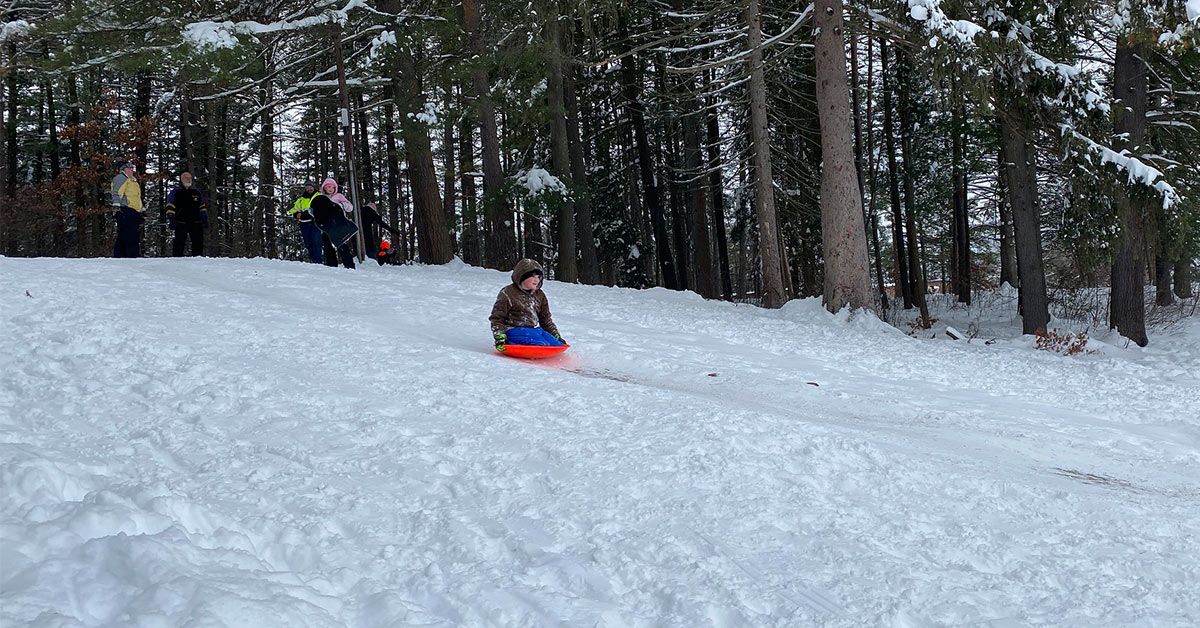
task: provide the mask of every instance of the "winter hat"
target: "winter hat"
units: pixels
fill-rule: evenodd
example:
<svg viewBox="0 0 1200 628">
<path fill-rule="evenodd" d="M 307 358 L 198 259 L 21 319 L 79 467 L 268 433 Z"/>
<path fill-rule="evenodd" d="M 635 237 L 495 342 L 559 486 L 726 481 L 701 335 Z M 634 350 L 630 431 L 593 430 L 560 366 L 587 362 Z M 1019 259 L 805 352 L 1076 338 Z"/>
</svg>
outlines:
<svg viewBox="0 0 1200 628">
<path fill-rule="evenodd" d="M 314 181 L 310 179 L 311 180 L 306 180 L 304 184 L 303 183 L 303 187 L 311 187 L 316 188 L 316 185 Z"/>
<path fill-rule="evenodd" d="M 327 177 L 324 181 L 321 186 L 320 190 L 323 192 L 326 186 L 333 184 L 335 188 L 334 192 L 337 193 L 339 187 L 336 181 L 331 177 Z"/>
<path fill-rule="evenodd" d="M 534 275 L 538 276 L 539 278 L 542 277 L 542 271 L 538 269 L 534 269 L 527 272 L 522 275 L 519 283 L 524 281 Z"/>
<path fill-rule="evenodd" d="M 510 277 L 513 285 L 519 288 L 521 283 L 526 279 L 531 276 L 532 271 L 536 271 L 540 275 L 544 275 L 544 269 L 538 262 L 532 259 L 525 258 L 518 261 L 514 267 Z"/>
<path fill-rule="evenodd" d="M 135 167 L 133 163 L 130 161 L 125 161 L 117 170 L 122 171 L 127 168 L 131 168 Z"/>
</svg>

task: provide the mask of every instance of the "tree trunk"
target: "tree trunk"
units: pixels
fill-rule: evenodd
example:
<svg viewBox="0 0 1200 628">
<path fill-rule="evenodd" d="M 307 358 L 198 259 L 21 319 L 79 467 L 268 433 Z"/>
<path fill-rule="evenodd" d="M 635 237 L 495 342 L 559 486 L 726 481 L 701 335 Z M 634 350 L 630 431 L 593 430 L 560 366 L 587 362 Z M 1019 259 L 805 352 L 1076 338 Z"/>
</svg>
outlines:
<svg viewBox="0 0 1200 628">
<path fill-rule="evenodd" d="M 1184 256 L 1182 256 L 1174 262 L 1173 285 L 1173 289 L 1176 296 L 1181 299 L 1191 298 L 1193 296 L 1190 275 L 1190 268 L 1191 260 Z"/>
<path fill-rule="evenodd" d="M 564 75 L 564 45 L 559 13 L 555 10 L 547 10 L 546 17 L 551 21 L 546 25 L 547 51 L 547 96 L 551 143 L 551 168 L 555 176 L 573 188 L 570 175 L 570 157 L 566 118 Z M 564 202 L 559 210 L 558 219 L 558 255 L 557 280 L 573 283 L 578 282 L 575 233 L 575 208 L 573 202 Z"/>
<path fill-rule="evenodd" d="M 15 66 L 8 72 L 8 76 L 0 90 L 0 115 L 5 118 L 0 124 L 0 145 L 5 146 L 6 156 L 0 163 L 0 188 L 10 200 L 5 205 L 12 206 L 11 200 L 15 192 L 10 185 L 15 175 L 15 166 L 10 165 L 9 158 L 15 158 L 15 148 L 10 146 L 10 140 L 14 135 L 14 128 L 10 127 L 16 117 L 9 108 L 10 103 L 15 101 L 15 88 L 12 83 L 17 72 Z M 11 213 L 0 209 L 0 255 L 11 255 L 9 239 L 13 229 L 8 223 Z M 9 54 L 10 47 L 0 46 L 0 67 L 8 68 L 10 64 L 14 65 Z"/>
<path fill-rule="evenodd" d="M 1171 278 L 1173 266 L 1171 261 L 1160 255 L 1155 260 L 1156 305 L 1161 306 L 1170 306 L 1174 301 L 1174 297 L 1172 291 L 1172 278 Z"/>
<path fill-rule="evenodd" d="M 709 188 L 712 207 L 712 222 L 716 240 L 716 245 L 721 285 L 721 297 L 727 301 L 732 300 L 733 292 L 725 220 L 725 201 L 723 176 L 721 167 L 719 122 L 714 102 L 710 101 L 706 120 L 709 169 Z"/>
<path fill-rule="evenodd" d="M 8 55 L 7 60 L 11 67 L 6 78 L 7 90 L 7 103 L 8 118 L 5 125 L 6 154 L 5 183 L 6 195 L 11 198 L 15 197 L 19 175 L 18 168 L 18 157 L 19 145 L 17 131 L 18 113 L 18 83 L 19 71 L 16 66 L 16 44 L 10 42 L 8 46 Z"/>
<path fill-rule="evenodd" d="M 57 179 L 61 172 L 61 160 L 56 108 L 53 86 L 48 78 L 45 85 L 47 104 L 48 138 L 48 145 L 50 172 L 50 177 L 52 181 Z"/>
<path fill-rule="evenodd" d="M 594 285 L 600 283 L 599 262 L 592 215 L 587 163 L 582 138 L 576 78 L 577 70 L 572 64 L 565 68 L 564 78 L 567 118 L 567 129 L 570 148 L 570 156 L 572 179 L 578 194 L 575 202 L 576 234 L 580 257 L 579 279 L 583 284 Z"/>
<path fill-rule="evenodd" d="M 867 213 L 870 223 L 871 239 L 874 253 L 877 288 L 880 298 L 881 314 L 886 317 L 890 304 L 884 278 L 879 233 L 878 216 L 876 210 L 876 203 L 877 157 L 875 151 L 875 146 L 873 128 L 874 115 L 871 88 L 873 84 L 874 68 L 873 59 L 873 40 L 868 36 L 867 45 L 867 78 L 866 119 L 871 126 L 868 130 L 866 144 L 868 158 L 869 184 L 870 197 L 867 209 Z"/>
<path fill-rule="evenodd" d="M 247 203 L 236 203 L 238 198 L 245 200 L 246 192 L 241 183 L 242 167 L 229 168 L 230 147 L 234 147 L 232 152 L 237 155 L 237 147 L 241 145 L 242 134 L 249 131 L 249 125 L 236 123 L 231 142 L 225 139 L 230 138 L 229 121 L 229 99 L 221 98 L 219 108 L 219 129 L 214 141 L 216 147 L 214 160 L 215 166 L 215 200 L 220 202 L 221 212 L 226 218 L 221 230 L 224 236 L 225 248 L 225 255 L 229 255 L 234 245 L 234 221 L 238 214 L 238 209 L 246 207 Z M 249 215 L 253 209 L 242 214 Z"/>
<path fill-rule="evenodd" d="M 916 205 L 914 183 L 915 175 L 915 152 L 912 146 L 913 123 L 912 118 L 911 88 L 910 83 L 912 79 L 907 55 L 898 49 L 897 54 L 897 62 L 899 71 L 900 99 L 901 147 L 903 163 L 905 222 L 908 239 L 907 244 L 910 288 L 915 304 L 919 308 L 922 328 L 929 329 L 931 325 L 926 296 L 927 292 L 926 275 L 919 255 L 920 251 L 915 212 Z"/>
<path fill-rule="evenodd" d="M 487 67 L 481 61 L 488 55 L 481 34 L 480 0 L 463 0 L 464 29 L 467 35 L 469 48 L 474 60 L 471 72 L 473 90 L 475 95 L 481 135 L 484 195 L 483 199 L 486 227 L 486 240 L 484 250 L 484 258 L 486 266 L 497 269 L 511 269 L 517 261 L 517 243 L 515 233 L 515 218 L 511 207 L 501 192 L 504 181 L 499 145 L 496 112 L 491 93 Z"/>
<path fill-rule="evenodd" d="M 999 189 L 997 204 L 999 223 L 1000 275 L 999 280 L 1001 284 L 1006 283 L 1013 287 L 1019 287 L 1019 282 L 1016 270 L 1016 256 L 1015 252 L 1011 205 L 1009 203 L 1007 167 L 1008 159 L 1005 152 L 1005 145 L 1002 140 L 999 144 L 998 158 L 999 162 L 998 191 Z"/>
<path fill-rule="evenodd" d="M 599 153 L 605 157 L 610 170 L 623 171 L 624 177 L 628 210 L 626 214 L 628 222 L 632 224 L 636 232 L 635 246 L 638 250 L 638 266 L 646 282 L 639 287 L 647 287 L 661 285 L 657 270 L 658 264 L 652 241 L 655 237 L 638 183 L 640 176 L 640 169 L 630 168 L 618 169 L 613 166 L 611 157 L 603 152 Z M 632 121 L 629 116 L 620 116 L 619 112 L 614 111 L 614 118 L 622 119 L 622 150 L 619 158 L 626 164 L 635 161 L 637 152 Z"/>
<path fill-rule="evenodd" d="M 134 123 L 141 123 L 147 120 L 151 115 L 150 104 L 152 92 L 151 76 L 149 70 L 139 70 L 136 76 L 136 101 L 134 107 Z M 148 164 L 149 136 L 139 134 L 135 148 L 135 152 L 139 166 L 143 168 Z M 143 193 L 145 189 L 143 184 Z"/>
<path fill-rule="evenodd" d="M 862 126 L 862 113 L 859 93 L 860 77 L 858 51 L 858 35 L 850 31 L 846 36 L 849 41 L 851 82 L 850 83 L 851 110 L 853 115 L 854 151 L 854 162 L 860 194 L 860 198 L 865 199 L 866 192 L 866 167 L 864 153 Z M 866 204 L 864 200 L 862 204 L 862 209 L 864 217 L 864 229 L 869 229 L 870 222 L 866 212 Z M 868 48 L 868 62 L 870 58 L 870 52 Z"/>
<path fill-rule="evenodd" d="M 912 309 L 914 296 L 911 291 L 911 285 L 909 281 L 909 269 L 903 230 L 904 224 L 899 187 L 899 169 L 897 165 L 894 126 L 894 113 L 892 103 L 892 92 L 889 82 L 889 58 L 886 40 L 881 40 L 882 78 L 882 87 L 884 98 L 884 127 L 885 147 L 888 157 L 888 171 L 890 198 L 892 209 L 892 237 L 896 268 L 896 279 L 895 290 L 902 298 L 903 310 Z"/>
<path fill-rule="evenodd" d="M 393 98 L 397 106 L 402 128 L 413 202 L 413 224 L 416 235 L 418 256 L 423 264 L 444 264 L 452 260 L 452 251 L 437 181 L 428 129 L 415 116 L 423 111 L 424 98 L 414 58 L 409 51 L 400 51 L 397 56 L 397 71 L 395 76 Z"/>
<path fill-rule="evenodd" d="M 1002 102 L 1009 110 L 1001 109 L 1001 132 L 1005 155 L 1010 207 L 1013 215 L 1014 235 L 1019 283 L 1019 302 L 1025 335 L 1044 332 L 1049 319 L 1048 302 L 1043 264 L 1040 231 L 1040 211 L 1037 195 L 1036 166 L 1036 151 L 1031 136 L 1033 132 L 1030 116 L 1025 112 L 1018 98 L 1005 98 Z M 1011 92 L 1001 91 L 1004 96 Z"/>
<path fill-rule="evenodd" d="M 365 110 L 363 93 L 360 91 L 355 93 L 355 107 L 359 110 L 356 116 L 358 146 L 356 158 L 357 169 L 360 174 L 359 180 L 361 192 L 363 196 L 362 201 L 377 201 L 373 162 L 370 151 L 370 136 L 367 115 Z"/>
<path fill-rule="evenodd" d="M 456 208 L 456 178 L 455 170 L 454 141 L 455 121 L 449 112 L 454 111 L 453 104 L 453 85 L 448 76 L 444 82 L 444 110 L 446 114 L 443 121 L 442 138 L 443 178 L 443 214 L 449 233 L 451 250 L 455 249 L 457 217 Z"/>
<path fill-rule="evenodd" d="M 351 203 L 353 222 L 358 225 L 362 225 L 360 205 L 360 181 L 358 176 L 359 168 L 355 153 L 350 96 L 343 54 L 342 28 L 339 26 L 334 32 L 334 43 L 335 63 L 339 88 L 339 99 L 338 124 L 342 127 L 343 150 L 346 158 L 348 180 L 342 189 L 349 189 L 348 197 Z M 357 229 L 354 234 L 358 261 L 365 261 L 366 244 L 362 229 Z"/>
<path fill-rule="evenodd" d="M 680 145 L 677 132 L 677 117 L 668 114 L 667 118 L 662 120 L 663 136 L 661 161 L 668 176 L 667 190 L 671 232 L 678 285 L 680 290 L 689 290 L 693 283 L 691 273 L 689 236 L 688 235 L 690 214 L 686 214 L 683 187 L 679 180 L 682 169 L 682 161 L 679 157 Z M 660 75 L 658 92 L 664 94 L 668 92 L 663 71 Z"/>
<path fill-rule="evenodd" d="M 69 143 L 70 159 L 70 167 L 80 167 L 82 163 L 81 144 L 79 140 L 78 133 L 82 118 L 79 105 L 78 88 L 78 80 L 76 74 L 72 72 L 67 77 L 67 95 L 69 103 L 68 116 L 68 125 L 72 130 Z M 77 238 L 77 245 L 76 254 L 81 257 L 85 256 L 87 252 L 87 225 L 88 221 L 84 211 L 87 205 L 83 185 L 76 184 L 74 198 L 75 221 Z"/>
<path fill-rule="evenodd" d="M 846 306 L 874 311 L 874 301 L 871 288 L 862 201 L 855 164 L 851 105 L 846 63 L 841 0 L 817 0 L 815 18 L 816 97 L 820 123 L 823 166 L 820 186 L 822 242 L 825 264 L 823 301 L 827 309 L 835 313 Z"/>
<path fill-rule="evenodd" d="M 191 89 L 188 84 L 184 83 L 178 87 L 179 99 L 179 116 L 178 123 L 179 145 L 179 162 L 178 169 L 190 172 L 194 177 L 200 174 L 196 171 L 193 156 L 193 137 L 191 119 Z"/>
<path fill-rule="evenodd" d="M 273 259 L 278 257 L 275 214 L 275 141 L 273 111 L 271 107 L 266 106 L 273 97 L 269 80 L 262 85 L 262 99 L 263 107 L 261 113 L 260 161 L 258 174 L 259 184 L 258 222 L 262 221 L 264 227 L 263 231 L 256 230 L 254 235 L 257 245 L 257 255 L 265 255 Z"/>
<path fill-rule="evenodd" d="M 760 256 L 762 263 L 762 306 L 768 308 L 779 308 L 787 301 L 781 270 L 781 255 L 778 244 L 779 227 L 776 218 L 773 190 L 773 177 L 770 151 L 766 88 L 763 66 L 762 39 L 760 16 L 760 0 L 749 0 L 742 17 L 748 28 L 749 69 L 750 138 L 753 155 L 756 213 L 758 218 Z"/>
<path fill-rule="evenodd" d="M 43 184 L 45 175 L 45 147 L 42 143 L 42 138 L 47 132 L 46 126 L 45 99 L 39 96 L 37 108 L 37 129 L 34 136 L 37 142 L 34 148 L 31 184 L 35 186 Z M 40 244 L 34 251 L 35 255 L 42 256 Z"/>
<path fill-rule="evenodd" d="M 416 211 L 414 197 L 413 174 L 406 168 L 406 177 L 407 193 L 404 198 L 404 212 L 406 223 L 405 233 L 408 235 L 404 248 L 406 256 L 406 261 L 412 261 L 416 259 L 417 255 Z"/>
<path fill-rule="evenodd" d="M 633 127 L 638 157 L 640 175 L 646 210 L 650 215 L 653 231 L 658 268 L 661 275 L 663 284 L 668 290 L 679 290 L 679 283 L 666 229 L 664 210 L 656 180 L 652 155 L 646 129 L 644 106 L 641 102 L 641 83 L 635 55 L 631 54 L 621 59 L 621 75 L 625 99 Z"/>
<path fill-rule="evenodd" d="M 971 304 L 970 251 L 969 220 L 967 204 L 967 185 L 965 163 L 965 108 L 960 101 L 953 105 L 952 124 L 952 177 L 954 258 L 952 272 L 954 291 L 960 303 Z M 952 96 L 957 100 L 961 97 L 953 91 Z"/>
<path fill-rule="evenodd" d="M 399 162 L 399 153 L 396 142 L 394 120 L 394 109 L 393 104 L 389 102 L 385 107 L 384 114 L 384 126 L 383 130 L 385 143 L 387 171 L 388 208 L 390 213 L 391 224 L 403 232 L 400 217 L 400 207 L 402 195 Z M 396 244 L 397 250 L 402 252 L 405 248 L 402 236 Z"/>
<path fill-rule="evenodd" d="M 225 241 L 224 237 L 232 225 L 218 197 L 217 162 L 216 155 L 218 134 L 216 130 L 217 119 L 216 114 L 217 100 L 208 100 L 203 103 L 205 143 L 203 180 L 205 188 L 205 194 L 212 222 L 210 233 L 221 234 L 216 237 L 205 238 L 206 255 L 213 256 L 223 253 L 229 254 L 228 250 L 222 251 L 221 246 Z"/>
<path fill-rule="evenodd" d="M 475 121 L 468 115 L 464 115 L 459 126 L 459 165 L 462 202 L 462 234 L 461 247 L 462 257 L 465 263 L 477 266 L 482 263 L 481 247 L 476 193 L 474 152 L 472 131 Z"/>
<path fill-rule="evenodd" d="M 1144 244 L 1145 200 L 1143 191 L 1117 182 L 1115 192 L 1119 223 L 1116 253 L 1111 272 L 1110 327 L 1118 330 L 1120 334 L 1143 347 L 1149 342 L 1145 326 L 1144 295 L 1143 290 L 1145 273 Z M 1117 140 L 1114 150 L 1125 148 L 1137 153 L 1145 139 L 1147 99 L 1147 67 L 1144 59 L 1148 49 L 1144 43 L 1130 35 L 1122 35 L 1117 42 L 1113 94 L 1121 106 L 1112 108 L 1115 113 L 1114 130 Z"/>
<path fill-rule="evenodd" d="M 691 242 L 695 255 L 696 289 L 706 300 L 720 297 L 720 285 L 713 257 L 713 249 L 709 226 L 704 162 L 701 146 L 701 125 L 698 101 L 688 95 L 696 89 L 691 79 L 683 83 L 684 99 L 681 104 L 681 109 L 684 113 L 681 121 L 683 134 L 684 172 L 686 183 L 686 200 L 693 228 Z"/>
</svg>

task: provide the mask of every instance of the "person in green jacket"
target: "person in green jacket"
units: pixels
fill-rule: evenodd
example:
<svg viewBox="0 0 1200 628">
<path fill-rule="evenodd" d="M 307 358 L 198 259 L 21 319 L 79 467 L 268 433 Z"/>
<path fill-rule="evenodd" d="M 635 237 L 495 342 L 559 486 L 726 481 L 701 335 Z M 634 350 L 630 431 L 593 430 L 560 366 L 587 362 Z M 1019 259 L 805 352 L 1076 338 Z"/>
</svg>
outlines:
<svg viewBox="0 0 1200 628">
<path fill-rule="evenodd" d="M 315 185 L 311 180 L 304 183 L 304 191 L 295 201 L 289 213 L 298 221 L 304 244 L 309 253 L 311 261 L 318 264 L 323 263 L 321 240 L 321 232 L 314 222 L 313 216 L 311 212 L 311 204 L 313 197 L 317 194 Z"/>
<path fill-rule="evenodd" d="M 144 219 L 140 185 L 136 178 L 136 170 L 133 162 L 125 162 L 120 166 L 118 175 L 112 180 L 111 189 L 112 196 L 111 204 L 116 207 L 115 220 L 118 228 L 113 256 L 117 258 L 133 258 L 140 257 L 140 227 Z"/>
</svg>

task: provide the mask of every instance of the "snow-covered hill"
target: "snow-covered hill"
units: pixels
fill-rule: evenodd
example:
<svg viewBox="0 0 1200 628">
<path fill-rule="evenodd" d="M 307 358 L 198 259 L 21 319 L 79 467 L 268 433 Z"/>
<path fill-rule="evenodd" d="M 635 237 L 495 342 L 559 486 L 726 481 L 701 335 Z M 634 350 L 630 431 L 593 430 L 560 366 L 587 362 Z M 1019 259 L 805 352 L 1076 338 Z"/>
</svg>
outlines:
<svg viewBox="0 0 1200 628">
<path fill-rule="evenodd" d="M 507 275 L 463 266 L 364 268 L 356 272 L 280 261 L 215 259 L 57 260 L 0 259 L 0 625 L 41 626 L 575 626 L 1196 627 L 1200 617 L 1200 333 L 1156 341 L 1160 349 L 1062 357 L 1013 341 L 994 344 L 916 340 L 868 317 L 831 316 L 809 299 L 775 311 L 703 301 L 696 295 L 547 283 L 554 316 L 573 349 L 561 358 L 532 364 L 492 352 L 485 316 Z"/>
</svg>

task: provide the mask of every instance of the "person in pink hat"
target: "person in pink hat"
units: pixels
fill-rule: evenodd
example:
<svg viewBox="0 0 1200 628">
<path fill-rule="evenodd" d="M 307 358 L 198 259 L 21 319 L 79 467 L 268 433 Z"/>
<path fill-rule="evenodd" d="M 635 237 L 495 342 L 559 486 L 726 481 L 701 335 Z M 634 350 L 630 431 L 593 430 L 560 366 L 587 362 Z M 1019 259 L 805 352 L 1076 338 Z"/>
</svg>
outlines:
<svg viewBox="0 0 1200 628">
<path fill-rule="evenodd" d="M 351 202 L 342 194 L 338 190 L 338 184 L 331 176 L 322 183 L 320 193 L 313 197 L 310 206 L 314 218 L 319 226 L 340 213 L 342 218 L 346 218 L 353 209 Z M 330 240 L 327 234 L 322 235 L 325 265 L 336 266 L 340 256 L 342 266 L 352 269 L 356 267 L 353 252 L 350 245 L 350 240 L 337 246 Z"/>
</svg>

